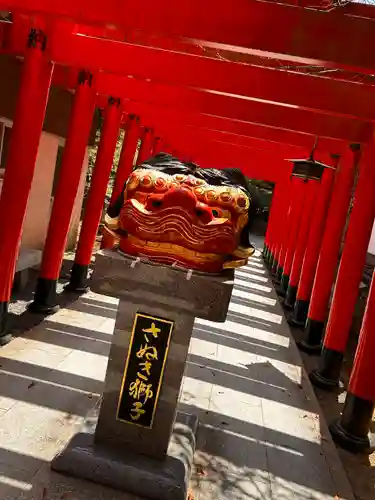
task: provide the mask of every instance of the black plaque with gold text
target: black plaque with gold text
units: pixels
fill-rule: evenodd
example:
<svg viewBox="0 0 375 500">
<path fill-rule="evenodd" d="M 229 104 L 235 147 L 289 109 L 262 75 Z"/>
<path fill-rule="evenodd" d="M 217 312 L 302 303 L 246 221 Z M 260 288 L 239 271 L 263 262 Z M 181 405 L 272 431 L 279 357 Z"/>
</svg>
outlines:
<svg viewBox="0 0 375 500">
<path fill-rule="evenodd" d="M 148 428 L 152 428 L 155 413 L 162 383 L 165 365 L 167 358 L 172 331 L 174 326 L 174 322 L 166 319 L 154 317 L 147 314 L 137 313 L 134 320 L 132 333 L 124 373 L 118 404 L 117 415 L 118 420 Z"/>
</svg>

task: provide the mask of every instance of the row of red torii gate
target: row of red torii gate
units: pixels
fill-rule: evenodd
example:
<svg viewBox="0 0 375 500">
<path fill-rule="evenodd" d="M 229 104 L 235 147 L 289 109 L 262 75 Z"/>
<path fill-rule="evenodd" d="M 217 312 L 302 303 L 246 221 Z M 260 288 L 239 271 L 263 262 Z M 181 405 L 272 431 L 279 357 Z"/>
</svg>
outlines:
<svg viewBox="0 0 375 500">
<path fill-rule="evenodd" d="M 33 307 L 40 312 L 50 313 L 57 305 L 56 286 L 61 268 L 70 221 L 95 108 L 105 110 L 102 133 L 75 258 L 72 277 L 78 282 L 89 267 L 120 127 L 126 131 L 114 192 L 118 193 L 131 169 L 138 138 L 142 139 L 139 162 L 158 151 L 168 151 L 206 167 L 240 167 L 247 176 L 276 183 L 264 252 L 265 259 L 279 277 L 286 304 L 294 308 L 290 321 L 306 329 L 306 339 L 299 347 L 312 353 L 321 352 L 321 368 L 310 376 L 313 383 L 325 388 L 337 386 L 375 215 L 374 121 L 375 109 L 372 74 L 375 64 L 367 48 L 375 44 L 374 7 L 356 4 L 327 12 L 317 4 L 308 7 L 253 0 L 220 1 L 203 6 L 196 0 L 143 2 L 141 7 L 130 2 L 73 0 L 61 2 L 0 0 L 0 6 L 6 13 L 0 27 L 1 51 L 23 58 L 24 62 L 0 202 L 0 334 L 3 344 L 10 340 L 6 323 L 18 250 L 50 88 L 55 85 L 74 90 L 74 102 Z M 371 287 L 343 415 L 331 428 L 336 441 L 355 451 L 370 450 L 369 432 L 375 401 L 375 366 L 372 360 L 375 349 L 375 287 Z M 333 168 L 326 169 L 321 180 L 304 180 L 291 176 L 290 158 L 308 155 L 319 136 L 316 157 Z M 341 243 L 354 186 L 354 202 L 342 252 Z"/>
</svg>

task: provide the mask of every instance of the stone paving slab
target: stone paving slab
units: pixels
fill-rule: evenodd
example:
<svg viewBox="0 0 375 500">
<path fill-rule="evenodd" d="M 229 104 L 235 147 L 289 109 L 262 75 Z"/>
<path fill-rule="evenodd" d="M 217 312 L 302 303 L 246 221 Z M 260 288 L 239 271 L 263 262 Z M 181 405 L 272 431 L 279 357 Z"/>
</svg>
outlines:
<svg viewBox="0 0 375 500">
<path fill-rule="evenodd" d="M 200 422 L 194 471 L 191 484 L 195 500 L 354 500 L 351 490 L 298 353 L 261 258 L 257 254 L 246 268 L 236 271 L 236 283 L 226 323 L 197 320 L 180 398 L 180 410 L 199 415 Z M 33 328 L 28 328 L 0 352 L 0 498 L 6 500 L 26 499 L 31 500 L 141 500 L 129 495 L 83 481 L 58 475 L 50 470 L 50 461 L 64 446 L 101 395 L 117 304 L 116 299 L 90 292 Z M 23 314 L 19 303 L 14 305 L 17 314 Z"/>
<path fill-rule="evenodd" d="M 241 500 L 249 499 L 306 500 L 353 499 L 353 494 L 321 413 L 313 391 L 302 365 L 301 358 L 292 338 L 267 272 L 259 256 L 252 259 L 248 266 L 237 271 L 235 288 L 226 323 L 219 325 L 197 319 L 189 364 L 187 368 L 182 395 L 182 402 L 187 410 L 199 409 L 200 424 L 195 462 L 196 467 L 192 482 L 196 500 L 226 499 Z M 263 288 L 254 289 L 254 284 L 261 284 Z"/>
</svg>

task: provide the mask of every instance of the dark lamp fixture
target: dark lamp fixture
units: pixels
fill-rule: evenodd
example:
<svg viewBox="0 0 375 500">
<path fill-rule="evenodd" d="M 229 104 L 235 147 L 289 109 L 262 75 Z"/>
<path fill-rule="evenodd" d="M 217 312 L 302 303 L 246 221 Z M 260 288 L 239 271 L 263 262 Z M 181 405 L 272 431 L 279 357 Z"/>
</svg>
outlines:
<svg viewBox="0 0 375 500">
<path fill-rule="evenodd" d="M 309 158 L 305 159 L 294 159 L 288 160 L 293 163 L 292 177 L 301 178 L 307 182 L 309 180 L 321 180 L 323 173 L 326 168 L 333 168 L 314 159 L 314 155 L 317 143 L 317 139 L 313 148 Z"/>
</svg>

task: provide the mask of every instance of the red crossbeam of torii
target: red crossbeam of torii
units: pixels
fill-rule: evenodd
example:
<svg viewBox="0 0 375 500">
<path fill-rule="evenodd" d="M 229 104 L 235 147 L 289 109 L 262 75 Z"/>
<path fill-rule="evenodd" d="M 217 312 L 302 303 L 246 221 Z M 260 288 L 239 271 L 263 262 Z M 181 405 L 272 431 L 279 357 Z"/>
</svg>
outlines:
<svg viewBox="0 0 375 500">
<path fill-rule="evenodd" d="M 272 152 L 286 158 L 291 155 L 298 156 L 308 155 L 312 151 L 302 148 L 280 143 L 273 143 L 264 140 L 243 136 L 230 134 L 220 131 L 202 128 L 197 128 L 179 123 L 180 124 L 161 122 L 156 125 L 156 130 L 166 139 L 170 139 L 172 143 L 180 137 L 185 137 L 193 141 L 198 138 L 200 141 L 209 142 L 213 141 L 225 144 L 231 144 L 235 146 L 251 148 L 253 150 Z"/>
<path fill-rule="evenodd" d="M 70 33 L 68 26 L 61 23 L 53 28 L 48 46 L 51 59 L 67 66 L 82 67 L 83 61 L 86 69 L 93 71 L 100 70 L 115 74 L 151 80 L 172 85 L 192 87 L 245 97 L 255 100 L 286 104 L 309 110 L 316 110 L 332 114 L 353 116 L 373 121 L 375 114 L 375 103 L 373 87 L 350 82 L 319 77 L 215 59 L 126 43 Z M 13 25 L 8 27 L 13 33 L 8 35 L 11 46 L 16 53 L 21 53 L 24 49 L 24 41 L 30 29 L 30 20 L 21 16 L 15 16 Z"/>
<path fill-rule="evenodd" d="M 164 125 L 178 124 L 182 121 L 186 125 L 194 127 L 219 131 L 237 136 L 245 136 L 263 140 L 269 143 L 278 143 L 300 147 L 310 152 L 315 142 L 315 137 L 310 135 L 288 130 L 269 127 L 263 125 L 246 122 L 235 121 L 217 116 L 203 115 L 196 112 L 188 112 L 183 114 L 179 111 L 174 109 L 169 109 L 140 103 L 137 109 L 145 122 L 157 128 L 159 124 Z M 318 149 L 324 151 L 335 153 L 339 153 L 347 146 L 344 142 L 328 138 L 320 138 L 318 142 Z M 105 107 L 105 99 L 101 98 L 101 106 Z"/>
<path fill-rule="evenodd" d="M 344 15 L 340 11 L 324 12 L 309 10 L 296 6 L 283 5 L 272 2 L 260 2 L 256 0 L 235 0 L 229 3 L 225 0 L 203 3 L 199 0 L 183 0 L 176 2 L 169 0 L 144 0 L 141 4 L 127 0 L 106 0 L 106 2 L 93 2 L 89 0 L 68 0 L 52 2 L 48 0 L 1 0 L 0 7 L 5 10 L 18 11 L 29 13 L 42 13 L 56 18 L 69 19 L 82 24 L 94 24 L 119 26 L 128 30 L 138 30 L 197 40 L 203 44 L 235 50 L 239 47 L 247 52 L 291 60 L 298 63 L 319 64 L 327 66 L 369 72 L 374 72 L 374 61 L 368 47 L 375 46 L 375 31 L 372 19 L 357 17 L 362 8 L 357 6 L 351 10 L 347 8 Z M 373 11 L 367 6 L 365 15 Z"/>
<path fill-rule="evenodd" d="M 261 180 L 261 179 L 272 182 L 277 182 L 282 179 L 289 177 L 291 173 L 291 163 L 281 155 L 271 151 L 265 151 L 259 150 L 211 141 L 209 144 L 207 141 L 197 139 L 192 140 L 188 137 L 181 136 L 174 143 L 177 150 L 190 157 L 199 164 L 204 167 L 210 167 L 221 168 L 234 167 L 241 168 L 244 174 L 252 178 Z"/>
<path fill-rule="evenodd" d="M 220 116 L 239 121 L 256 123 L 293 131 L 298 131 L 317 136 L 327 137 L 357 143 L 366 142 L 372 137 L 372 123 L 365 122 L 329 115 L 323 115 L 294 108 L 280 106 L 252 101 L 242 100 L 231 97 L 201 92 L 190 89 L 183 89 L 172 87 L 164 87 L 152 84 L 137 82 L 131 95 L 135 102 L 131 101 L 127 102 L 127 109 L 137 111 L 138 107 L 136 102 L 143 102 L 180 110 L 181 115 L 195 110 L 205 115 Z M 116 95 L 129 95 L 129 93 L 120 93 Z"/>
<path fill-rule="evenodd" d="M 273 103 L 254 100 L 241 100 L 231 96 L 194 89 L 159 84 L 123 77 L 101 72 L 97 78 L 98 93 L 109 94 L 121 97 L 125 96 L 135 101 L 176 108 L 182 112 L 195 108 L 205 115 L 215 115 L 234 120 L 245 122 L 254 123 L 316 135 L 354 142 L 366 142 L 372 136 L 372 125 L 346 117 L 337 117 L 324 114 L 317 114 L 297 107 L 279 106 Z M 80 50 L 69 50 L 74 48 L 57 42 L 56 32 L 51 51 L 55 54 L 51 59 L 68 64 L 73 64 L 77 67 L 82 64 L 82 60 L 88 60 Z M 86 40 L 95 42 L 98 50 L 94 51 L 94 57 L 89 64 L 95 65 L 96 56 L 106 45 L 107 41 L 73 35 L 67 31 L 65 40 Z M 13 37 L 16 41 L 22 39 L 22 32 L 26 36 L 28 29 L 28 23 L 16 24 L 16 29 Z M 302 77 L 312 81 L 329 82 L 329 80 L 307 77 Z M 211 59 L 194 57 L 193 59 L 207 62 Z M 349 83 L 350 88 L 356 90 L 361 87 Z M 117 46 L 121 49 L 123 44 L 115 43 L 114 50 Z M 246 69 L 246 65 L 238 65 Z M 79 54 L 76 59 L 74 54 Z M 271 70 L 272 73 L 280 73 Z M 343 97 L 349 95 L 344 93 Z"/>
</svg>

